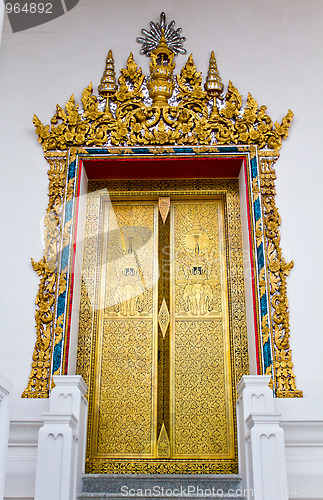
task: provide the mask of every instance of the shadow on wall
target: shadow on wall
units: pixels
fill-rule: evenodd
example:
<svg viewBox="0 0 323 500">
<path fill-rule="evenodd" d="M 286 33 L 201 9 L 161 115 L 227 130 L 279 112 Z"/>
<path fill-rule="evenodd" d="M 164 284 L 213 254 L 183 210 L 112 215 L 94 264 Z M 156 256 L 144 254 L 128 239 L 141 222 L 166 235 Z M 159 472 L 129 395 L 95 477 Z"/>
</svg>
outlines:
<svg viewBox="0 0 323 500">
<path fill-rule="evenodd" d="M 46 23 L 63 15 L 75 7 L 79 2 L 79 0 L 54 0 L 39 2 L 35 2 L 31 0 L 4 0 L 5 5 L 5 9 L 8 15 L 10 24 L 13 32 L 19 32 Z"/>
</svg>

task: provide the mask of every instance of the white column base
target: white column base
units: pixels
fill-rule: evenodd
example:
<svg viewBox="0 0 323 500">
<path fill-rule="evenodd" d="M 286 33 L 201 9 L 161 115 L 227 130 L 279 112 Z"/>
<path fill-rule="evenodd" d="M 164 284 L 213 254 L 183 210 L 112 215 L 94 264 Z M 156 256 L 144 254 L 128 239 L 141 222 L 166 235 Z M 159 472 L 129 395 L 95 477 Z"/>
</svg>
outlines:
<svg viewBox="0 0 323 500">
<path fill-rule="evenodd" d="M 237 403 L 238 452 L 239 458 L 239 471 L 242 476 L 243 488 L 250 500 L 288 500 L 288 490 L 284 438 L 284 430 L 279 426 L 280 414 L 274 412 L 274 400 L 272 392 L 268 386 L 271 376 L 243 376 L 237 387 L 239 397 Z"/>
<path fill-rule="evenodd" d="M 52 391 L 50 401 L 50 411 L 43 414 L 44 424 L 39 433 L 35 495 L 35 500 L 75 500 L 77 492 L 80 491 L 81 476 L 84 471 L 87 411 L 87 402 L 84 396 L 87 389 L 86 385 L 80 376 L 58 376 L 54 378 L 55 387 Z"/>
<path fill-rule="evenodd" d="M 288 490 L 283 429 L 279 427 L 280 414 L 276 413 L 251 413 L 246 420 L 246 424 L 248 428 L 248 432 L 246 436 L 247 448 L 247 454 L 251 462 L 249 470 L 252 474 L 249 473 L 248 482 L 248 487 L 253 490 L 253 498 L 256 500 L 288 500 Z"/>
</svg>

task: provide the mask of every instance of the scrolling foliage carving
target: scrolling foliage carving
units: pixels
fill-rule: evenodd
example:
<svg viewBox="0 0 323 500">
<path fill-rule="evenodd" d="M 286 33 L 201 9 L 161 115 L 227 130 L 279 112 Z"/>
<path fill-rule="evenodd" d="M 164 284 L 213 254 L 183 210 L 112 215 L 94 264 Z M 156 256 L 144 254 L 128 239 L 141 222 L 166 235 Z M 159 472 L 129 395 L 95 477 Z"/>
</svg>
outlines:
<svg viewBox="0 0 323 500">
<path fill-rule="evenodd" d="M 274 345 L 274 381 L 277 397 L 302 397 L 302 391 L 297 391 L 295 383 L 295 376 L 293 372 L 293 366 L 289 341 L 290 336 L 288 303 L 287 294 L 287 277 L 294 264 L 293 261 L 287 263 L 283 257 L 280 245 L 280 233 L 278 229 L 281 223 L 281 219 L 275 204 L 275 182 L 276 176 L 274 168 L 275 159 L 271 158 L 262 158 L 260 163 L 261 171 L 261 189 L 263 200 L 263 205 L 267 246 L 267 267 L 269 276 L 270 290 L 270 297 L 272 309 L 272 326 Z"/>
<path fill-rule="evenodd" d="M 22 397 L 49 397 L 51 374 L 51 364 L 53 345 L 54 307 L 58 275 L 57 270 L 58 248 L 60 237 L 61 215 L 65 191 L 66 173 L 66 155 L 62 154 L 58 156 L 46 158 L 50 167 L 48 171 L 49 185 L 49 203 L 45 217 L 45 245 L 44 256 L 38 263 L 31 259 L 33 268 L 37 273 L 40 278 L 39 290 L 37 294 L 35 303 L 38 308 L 35 313 L 36 325 L 36 333 L 37 337 L 33 355 L 32 368 L 27 387 L 23 393 Z M 60 334 L 58 328 L 56 334 Z"/>
<path fill-rule="evenodd" d="M 267 148 L 279 152 L 283 138 L 287 137 L 293 113 L 289 110 L 281 124 L 274 123 L 266 113 L 266 106 L 258 106 L 257 102 L 249 93 L 245 109 L 242 105 L 242 96 L 230 81 L 226 93 L 218 96 L 216 105 L 211 106 L 212 94 L 203 90 L 201 73 L 197 71 L 191 55 L 176 79 L 170 75 L 174 88 L 171 105 L 165 99 L 162 104 L 154 102 L 148 97 L 147 80 L 136 64 L 132 54 L 129 55 L 126 69 L 122 69 L 118 88 L 110 99 L 111 105 L 102 109 L 100 99 L 93 95 L 92 84 L 85 88 L 81 99 L 83 108 L 81 112 L 73 94 L 63 109 L 58 105 L 56 113 L 51 120 L 51 126 L 45 125 L 34 115 L 34 123 L 39 140 L 45 151 L 54 150 L 65 150 L 72 146 L 101 146 L 105 145 L 128 146 L 153 145 L 242 144 L 255 144 L 261 148 Z M 165 88 L 164 81 L 155 79 L 153 73 L 149 80 L 156 83 L 156 87 Z M 155 65 L 151 62 L 151 73 Z"/>
<path fill-rule="evenodd" d="M 284 261 L 280 245 L 279 230 L 280 218 L 275 205 L 274 171 L 272 165 L 278 155 L 283 139 L 287 137 L 293 113 L 289 110 L 281 123 L 273 122 L 267 114 L 265 106 L 258 106 L 257 101 L 249 94 L 244 108 L 242 104 L 242 96 L 231 81 L 225 93 L 217 68 L 215 57 L 212 53 L 205 85 L 203 86 L 201 73 L 197 71 L 191 54 L 179 75 L 174 75 L 174 53 L 169 49 L 162 33 L 158 47 L 151 52 L 150 75 L 145 76 L 135 62 L 132 53 L 116 84 L 113 58 L 110 50 L 99 90 L 99 97 L 93 94 L 92 83 L 84 89 L 80 106 L 72 95 L 64 109 L 58 105 L 50 125 L 43 125 L 35 114 L 33 121 L 39 141 L 42 145 L 50 166 L 49 173 L 49 203 L 45 224 L 47 233 L 45 255 L 41 261 L 32 265 L 41 278 L 37 296 L 36 327 L 37 336 L 28 388 L 23 392 L 23 397 L 48 397 L 50 389 L 51 365 L 52 353 L 62 333 L 59 320 L 54 324 L 53 314 L 58 286 L 64 285 L 64 276 L 59 274 L 56 266 L 58 242 L 64 232 L 61 221 L 61 207 L 66 187 L 68 151 L 74 158 L 79 147 L 112 147 L 114 154 L 122 153 L 128 147 L 161 146 L 154 152 L 162 154 L 167 147 L 169 152 L 173 146 L 204 146 L 206 150 L 228 145 L 254 145 L 258 147 L 258 157 L 262 170 L 261 176 L 267 251 L 267 264 L 270 282 L 271 324 L 274 339 L 274 388 L 278 397 L 301 397 L 301 391 L 296 391 L 289 344 L 289 321 L 286 288 L 286 278 L 292 266 Z"/>
</svg>

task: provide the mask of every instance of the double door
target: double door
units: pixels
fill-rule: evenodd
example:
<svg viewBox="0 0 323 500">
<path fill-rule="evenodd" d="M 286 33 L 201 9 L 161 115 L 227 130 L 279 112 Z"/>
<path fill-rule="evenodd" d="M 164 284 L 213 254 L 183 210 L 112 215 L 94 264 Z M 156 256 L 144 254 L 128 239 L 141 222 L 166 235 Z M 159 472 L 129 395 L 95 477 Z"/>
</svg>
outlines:
<svg viewBox="0 0 323 500">
<path fill-rule="evenodd" d="M 194 464 L 230 460 L 235 458 L 235 443 L 232 382 L 233 378 L 230 347 L 227 246 L 225 234 L 224 203 L 222 198 L 162 197 L 154 199 L 134 199 L 114 202 L 108 199 L 102 203 L 102 232 L 97 292 L 96 337 L 91 395 L 90 433 L 91 437 L 88 462 L 102 464 L 97 470 L 108 472 L 115 471 L 164 471 L 163 464 L 180 463 L 191 464 L 190 473 L 199 470 Z"/>
</svg>

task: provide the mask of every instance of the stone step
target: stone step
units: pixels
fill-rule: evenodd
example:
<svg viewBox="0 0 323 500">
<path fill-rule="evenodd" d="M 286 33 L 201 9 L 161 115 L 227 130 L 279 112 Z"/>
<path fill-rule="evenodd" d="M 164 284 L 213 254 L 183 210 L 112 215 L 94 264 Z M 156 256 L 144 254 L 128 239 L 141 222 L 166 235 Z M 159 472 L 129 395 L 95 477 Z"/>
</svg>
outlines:
<svg viewBox="0 0 323 500">
<path fill-rule="evenodd" d="M 107 499 L 111 500 L 132 499 L 148 500 L 152 499 L 165 500 L 176 500 L 179 498 L 185 498 L 186 500 L 215 498 L 226 498 L 232 500 L 242 500 L 246 498 L 241 490 L 241 476 L 233 474 L 189 474 L 185 475 L 167 474 L 88 474 L 83 476 L 82 483 L 82 493 L 79 494 L 78 500 L 92 500 Z"/>
</svg>

